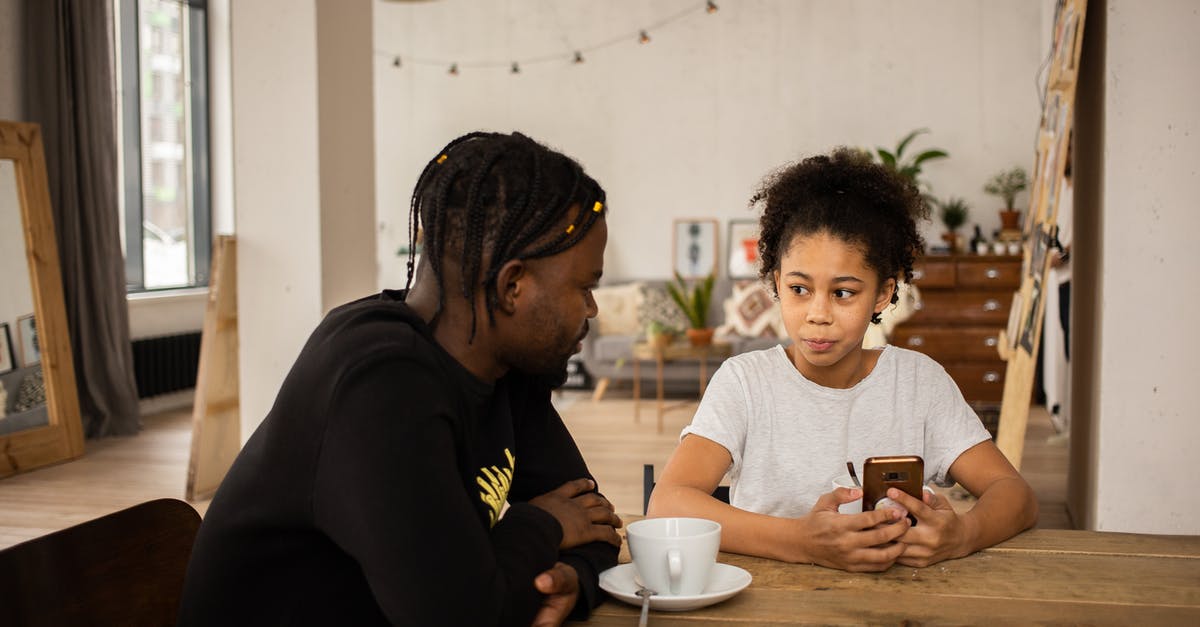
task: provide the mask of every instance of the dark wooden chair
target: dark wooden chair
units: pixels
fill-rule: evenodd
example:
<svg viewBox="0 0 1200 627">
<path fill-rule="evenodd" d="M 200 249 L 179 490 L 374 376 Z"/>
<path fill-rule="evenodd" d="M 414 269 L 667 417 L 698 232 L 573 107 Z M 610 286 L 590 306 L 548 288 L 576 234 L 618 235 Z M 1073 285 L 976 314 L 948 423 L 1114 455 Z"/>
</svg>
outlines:
<svg viewBox="0 0 1200 627">
<path fill-rule="evenodd" d="M 643 491 L 644 495 L 643 510 L 643 514 L 646 514 L 651 494 L 656 484 L 654 477 L 654 466 L 651 464 L 644 464 L 643 469 Z M 729 487 L 722 485 L 717 487 L 712 496 L 725 503 L 730 503 Z"/>
<path fill-rule="evenodd" d="M 0 623 L 10 626 L 75 625 L 175 625 L 186 569 L 201 517 L 189 504 L 173 498 L 150 501 L 0 550 Z"/>
</svg>

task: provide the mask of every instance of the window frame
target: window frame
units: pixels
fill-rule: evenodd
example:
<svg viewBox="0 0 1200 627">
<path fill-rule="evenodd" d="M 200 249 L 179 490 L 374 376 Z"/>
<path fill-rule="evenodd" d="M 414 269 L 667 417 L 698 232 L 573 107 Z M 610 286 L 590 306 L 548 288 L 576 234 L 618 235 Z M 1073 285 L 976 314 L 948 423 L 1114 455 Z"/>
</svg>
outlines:
<svg viewBox="0 0 1200 627">
<path fill-rule="evenodd" d="M 193 265 L 192 281 L 186 285 L 146 288 L 144 279 L 142 158 L 139 0 L 117 0 L 119 26 L 118 61 L 121 67 L 119 87 L 124 95 L 121 109 L 122 131 L 121 135 L 123 175 L 121 183 L 124 203 L 124 232 L 126 287 L 128 294 L 208 287 L 212 247 L 211 166 L 210 160 L 207 13 L 207 0 L 176 0 L 187 12 L 187 30 L 184 44 L 188 86 L 186 97 L 190 112 L 185 142 L 189 153 L 191 196 L 189 200 L 193 244 L 190 249 L 190 261 Z"/>
</svg>

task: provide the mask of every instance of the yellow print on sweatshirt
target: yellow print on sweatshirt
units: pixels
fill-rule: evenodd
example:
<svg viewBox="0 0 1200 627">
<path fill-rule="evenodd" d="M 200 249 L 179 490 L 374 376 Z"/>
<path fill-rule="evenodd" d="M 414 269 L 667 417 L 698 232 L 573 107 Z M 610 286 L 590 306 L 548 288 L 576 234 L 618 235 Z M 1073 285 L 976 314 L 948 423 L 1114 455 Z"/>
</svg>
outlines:
<svg viewBox="0 0 1200 627">
<path fill-rule="evenodd" d="M 480 498 L 490 509 L 489 515 L 490 521 L 490 526 L 494 526 L 498 520 L 509 491 L 515 467 L 515 459 L 509 449 L 505 447 L 504 452 L 508 462 L 508 467 L 501 469 L 494 465 L 489 468 L 485 467 L 480 468 L 480 473 L 476 480 L 480 487 Z"/>
</svg>

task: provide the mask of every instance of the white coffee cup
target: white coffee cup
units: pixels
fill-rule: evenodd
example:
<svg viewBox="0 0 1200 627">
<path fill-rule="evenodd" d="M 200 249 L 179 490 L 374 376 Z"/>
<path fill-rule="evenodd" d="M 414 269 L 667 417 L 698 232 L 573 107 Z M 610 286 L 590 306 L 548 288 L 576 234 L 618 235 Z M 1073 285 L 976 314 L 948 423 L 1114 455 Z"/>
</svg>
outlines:
<svg viewBox="0 0 1200 627">
<path fill-rule="evenodd" d="M 706 587 L 720 546 L 720 524 L 714 521 L 695 518 L 654 518 L 636 521 L 627 526 L 626 534 L 633 563 L 643 585 L 659 595 L 692 596 L 701 594 Z"/>
<path fill-rule="evenodd" d="M 856 514 L 862 512 L 862 499 L 860 498 L 851 502 L 840 504 L 838 508 L 839 513 L 848 514 Z M 845 476 L 836 478 L 831 481 L 831 490 L 835 490 L 840 487 L 861 490 L 860 486 L 856 486 L 849 476 Z"/>
</svg>

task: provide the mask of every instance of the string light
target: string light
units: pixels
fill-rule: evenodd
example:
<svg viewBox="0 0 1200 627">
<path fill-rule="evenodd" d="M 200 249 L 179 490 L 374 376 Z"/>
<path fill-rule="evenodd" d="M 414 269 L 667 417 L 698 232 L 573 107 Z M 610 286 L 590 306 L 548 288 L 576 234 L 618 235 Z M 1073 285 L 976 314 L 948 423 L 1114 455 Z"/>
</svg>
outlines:
<svg viewBox="0 0 1200 627">
<path fill-rule="evenodd" d="M 508 61 L 495 60 L 491 61 L 466 62 L 462 64 L 465 69 L 498 69 L 508 67 L 511 74 L 521 74 L 521 65 L 533 65 L 566 61 L 577 65 L 586 62 L 585 54 L 619 45 L 630 40 L 631 35 L 627 33 L 589 45 L 576 48 L 565 53 L 554 53 Z M 715 14 L 720 8 L 713 0 L 706 0 L 702 6 L 698 1 L 687 8 L 649 24 L 637 30 L 635 35 L 639 44 L 647 44 L 651 42 L 649 31 L 663 28 L 697 13 L 701 6 L 707 14 Z M 390 51 L 376 49 L 375 55 L 392 59 L 392 66 L 399 69 L 405 66 L 423 65 L 448 67 L 447 73 L 453 77 L 459 74 L 459 62 L 448 59 L 423 58 L 409 55 L 402 61 L 400 55 Z"/>
</svg>

